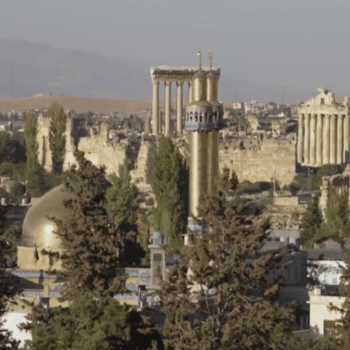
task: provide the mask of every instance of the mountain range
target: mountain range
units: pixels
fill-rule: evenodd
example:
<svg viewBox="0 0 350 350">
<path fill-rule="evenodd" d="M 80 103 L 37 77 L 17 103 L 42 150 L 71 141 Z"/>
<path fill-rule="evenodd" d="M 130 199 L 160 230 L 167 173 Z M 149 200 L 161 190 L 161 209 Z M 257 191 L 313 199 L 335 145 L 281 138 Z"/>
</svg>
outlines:
<svg viewBox="0 0 350 350">
<path fill-rule="evenodd" d="M 26 97 L 38 94 L 53 94 L 112 99 L 134 99 L 151 100 L 150 64 L 139 60 L 121 59 L 109 57 L 102 54 L 84 52 L 79 50 L 56 48 L 45 44 L 41 44 L 20 40 L 6 40 L 0 38 L 0 99 Z M 282 94 L 277 87 L 266 84 L 261 85 L 233 79 L 222 70 L 222 75 L 220 79 L 220 98 L 229 100 L 242 99 L 240 100 L 260 99 L 267 102 L 275 96 L 275 102 L 279 102 Z M 297 94 L 289 92 L 290 97 Z"/>
</svg>

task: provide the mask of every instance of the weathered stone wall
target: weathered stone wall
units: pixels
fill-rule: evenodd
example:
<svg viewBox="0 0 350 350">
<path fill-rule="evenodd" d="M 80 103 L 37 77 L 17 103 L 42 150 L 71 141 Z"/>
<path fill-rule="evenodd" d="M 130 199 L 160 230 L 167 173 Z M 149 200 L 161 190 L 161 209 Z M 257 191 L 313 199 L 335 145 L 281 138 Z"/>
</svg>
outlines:
<svg viewBox="0 0 350 350">
<path fill-rule="evenodd" d="M 291 207 L 295 206 L 296 207 L 299 205 L 298 198 L 297 196 L 293 196 L 289 197 L 274 197 L 272 200 L 272 204 L 275 206 L 287 206 Z"/>
<path fill-rule="evenodd" d="M 152 181 L 152 170 L 154 154 L 156 149 L 156 146 L 153 140 L 146 140 L 141 142 L 141 144 L 137 159 L 135 173 L 134 182 L 139 183 L 150 184 Z"/>
<path fill-rule="evenodd" d="M 78 145 L 78 149 L 84 152 L 86 159 L 90 160 L 93 164 L 98 165 L 106 165 L 106 173 L 110 174 L 114 173 L 118 175 L 120 166 L 124 165 L 126 157 L 126 151 L 127 145 L 124 143 L 112 143 L 98 137 L 94 138 L 80 138 Z"/>
<path fill-rule="evenodd" d="M 41 113 L 37 120 L 37 133 L 36 138 L 38 146 L 38 163 L 42 165 L 47 171 L 52 171 L 52 153 L 50 149 L 49 140 L 50 126 L 51 118 L 44 117 Z"/>
<path fill-rule="evenodd" d="M 269 139 L 263 139 L 261 143 L 252 141 L 252 147 L 238 147 L 232 143 L 228 145 L 221 143 L 221 147 L 219 151 L 219 162 L 221 172 L 225 167 L 235 171 L 240 181 L 263 182 L 273 182 L 274 175 L 281 186 L 290 184 L 295 176 L 296 156 L 296 145 L 295 136 L 290 134 L 290 138 L 278 139 L 271 138 Z"/>
<path fill-rule="evenodd" d="M 119 167 L 124 164 L 126 157 L 126 148 L 129 146 L 127 140 L 117 141 L 109 139 L 109 128 L 107 123 L 102 123 L 101 125 L 93 128 L 90 133 L 91 137 L 84 137 L 77 139 L 77 148 L 85 153 L 86 158 L 96 165 L 106 165 L 106 174 L 119 173 Z M 52 171 L 52 154 L 49 145 L 50 118 L 48 117 L 39 116 L 37 125 L 38 163 L 44 166 L 47 171 Z M 71 118 L 67 117 L 66 132 L 65 131 L 66 141 L 66 153 L 63 168 L 64 170 L 68 170 L 76 161 L 73 154 L 76 147 L 74 144 L 74 138 L 72 137 L 73 127 L 73 123 Z"/>
</svg>

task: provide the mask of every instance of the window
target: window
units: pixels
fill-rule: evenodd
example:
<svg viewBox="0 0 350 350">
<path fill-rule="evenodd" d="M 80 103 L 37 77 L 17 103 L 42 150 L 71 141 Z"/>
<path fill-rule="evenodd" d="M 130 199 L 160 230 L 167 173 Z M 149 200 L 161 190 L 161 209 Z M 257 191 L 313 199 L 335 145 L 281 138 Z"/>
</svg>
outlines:
<svg viewBox="0 0 350 350">
<path fill-rule="evenodd" d="M 324 105 L 325 101 L 324 98 L 321 98 L 321 105 Z"/>
<path fill-rule="evenodd" d="M 324 335 L 330 335 L 335 333 L 335 328 L 336 326 L 335 321 L 328 320 L 324 320 Z"/>
</svg>

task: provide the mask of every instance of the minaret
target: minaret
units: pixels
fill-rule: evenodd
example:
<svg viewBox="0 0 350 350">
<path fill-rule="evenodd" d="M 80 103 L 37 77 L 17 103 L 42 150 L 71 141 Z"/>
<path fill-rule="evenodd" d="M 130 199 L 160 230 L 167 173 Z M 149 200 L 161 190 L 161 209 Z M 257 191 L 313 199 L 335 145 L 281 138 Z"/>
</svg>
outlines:
<svg viewBox="0 0 350 350">
<path fill-rule="evenodd" d="M 212 131 L 214 126 L 212 117 L 213 109 L 212 105 L 207 100 L 207 77 L 201 68 L 201 51 L 198 52 L 199 64 L 198 72 L 192 77 L 192 101 L 186 109 L 186 118 L 185 129 L 190 131 L 190 172 L 189 201 L 189 216 L 194 217 L 198 217 L 198 209 L 201 198 L 207 193 L 208 181 L 208 133 Z"/>
<path fill-rule="evenodd" d="M 213 54 L 209 53 L 208 55 L 210 66 L 209 72 L 207 76 L 207 98 L 208 102 L 212 105 L 213 112 L 212 116 L 213 120 L 213 130 L 209 132 L 208 137 L 208 152 L 207 175 L 207 193 L 212 195 L 216 194 L 217 186 L 216 186 L 220 175 L 219 172 L 219 131 L 223 126 L 222 119 L 223 121 L 223 106 L 218 100 L 218 77 L 213 74 L 212 69 L 212 62 Z"/>
</svg>

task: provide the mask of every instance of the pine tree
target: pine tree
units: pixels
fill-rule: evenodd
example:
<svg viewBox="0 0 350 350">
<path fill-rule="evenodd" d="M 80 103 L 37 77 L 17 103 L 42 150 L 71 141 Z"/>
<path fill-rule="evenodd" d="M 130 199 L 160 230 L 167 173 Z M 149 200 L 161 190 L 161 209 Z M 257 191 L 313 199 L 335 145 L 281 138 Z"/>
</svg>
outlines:
<svg viewBox="0 0 350 350">
<path fill-rule="evenodd" d="M 294 317 L 292 308 L 275 304 L 274 299 L 279 288 L 279 283 L 267 279 L 268 272 L 274 262 L 272 254 L 257 257 L 257 251 L 266 237 L 268 222 L 257 213 L 252 218 L 244 215 L 246 207 L 238 197 L 228 203 L 222 191 L 217 196 L 208 199 L 201 209 L 201 214 L 208 226 L 208 232 L 202 236 L 195 232 L 189 235 L 189 245 L 184 247 L 181 257 L 181 264 L 171 269 L 159 292 L 163 310 L 169 314 L 163 331 L 164 340 L 169 349 L 183 350 L 230 349 L 248 350 L 263 349 L 284 350 L 286 345 L 286 337 Z"/>
<path fill-rule="evenodd" d="M 121 252 L 122 256 L 121 257 L 123 264 L 127 265 L 135 263 L 139 264 L 145 255 L 145 251 L 138 242 L 138 227 L 137 223 L 140 212 L 139 209 L 139 192 L 136 186 L 130 182 L 131 178 L 127 172 L 126 167 L 121 167 L 119 177 L 115 176 L 112 179 L 113 186 L 109 187 L 106 191 L 106 207 L 110 213 L 117 231 L 121 239 L 121 243 L 122 247 Z"/>
<path fill-rule="evenodd" d="M 27 170 L 34 168 L 37 163 L 37 159 L 38 145 L 36 141 L 36 125 L 34 115 L 30 112 L 29 112 L 26 119 L 25 126 L 24 134 L 26 149 L 26 154 L 27 162 L 26 160 Z"/>
<path fill-rule="evenodd" d="M 121 244 L 121 238 L 114 221 L 116 217 L 109 216 L 105 208 L 105 192 L 106 184 L 104 167 L 97 167 L 84 158 L 84 152 L 76 151 L 74 154 L 77 160 L 78 168 L 73 167 L 71 174 L 65 185 L 66 190 L 72 193 L 72 199 L 64 201 L 64 205 L 70 209 L 71 214 L 63 220 L 52 219 L 57 225 L 56 234 L 62 239 L 62 247 L 66 251 L 61 255 L 57 252 L 44 252 L 54 257 L 62 260 L 62 271 L 54 271 L 58 277 L 64 277 L 64 288 L 61 294 L 63 300 L 69 300 L 71 305 L 69 308 L 43 309 L 36 306 L 28 317 L 30 322 L 22 325 L 22 329 L 31 330 L 33 338 L 27 345 L 34 350 L 53 350 L 80 349 L 97 350 L 102 349 L 117 350 L 150 349 L 152 340 L 156 340 L 160 350 L 162 343 L 158 333 L 154 326 L 137 312 L 126 305 L 122 305 L 112 297 L 125 291 L 125 277 L 117 274 L 116 269 L 120 266 L 118 257 Z"/>
<path fill-rule="evenodd" d="M 156 229 L 165 234 L 166 238 L 166 243 L 175 251 L 179 250 L 182 246 L 182 237 L 179 235 L 186 232 L 187 211 L 188 175 L 188 169 L 183 158 L 169 137 L 161 137 L 159 141 L 159 146 L 154 158 L 153 169 L 153 179 L 152 186 L 157 202 L 157 207 L 154 211 L 156 225 Z"/>
<path fill-rule="evenodd" d="M 57 234 L 62 242 L 62 248 L 68 251 L 60 256 L 63 269 L 60 273 L 65 280 L 65 288 L 62 296 L 68 300 L 78 298 L 88 291 L 95 297 L 101 298 L 110 297 L 124 291 L 123 281 L 115 276 L 115 270 L 119 265 L 119 250 L 121 241 L 111 216 L 108 216 L 105 207 L 105 167 L 97 167 L 84 158 L 84 152 L 76 151 L 74 154 L 79 168 L 73 167 L 70 177 L 65 183 L 65 190 L 73 194 L 73 199 L 65 201 L 64 205 L 70 209 L 70 215 L 63 220 L 52 218 L 57 226 Z M 55 255 L 58 252 L 47 252 Z"/>
<path fill-rule="evenodd" d="M 49 112 L 51 117 L 50 131 L 49 138 L 50 148 L 52 152 L 52 159 L 53 167 L 55 171 L 61 173 L 65 155 L 66 136 L 65 138 L 66 124 L 66 116 L 62 107 L 58 104 L 54 103 L 50 108 Z"/>
<path fill-rule="evenodd" d="M 33 313 L 27 318 L 31 321 L 31 325 L 21 326 L 24 329 L 32 329 L 32 341 L 26 342 L 29 348 L 35 350 L 64 350 L 69 349 L 104 350 L 145 350 L 151 348 L 152 341 L 156 341 L 159 350 L 163 349 L 160 335 L 151 322 L 145 319 L 136 311 L 125 305 L 121 305 L 118 301 L 111 299 L 102 302 L 93 298 L 91 294 L 85 293 L 79 301 L 74 301 L 70 308 L 65 308 L 59 307 L 53 310 L 43 309 L 38 306 L 34 307 Z"/>
<path fill-rule="evenodd" d="M 0 350 L 14 350 L 18 349 L 19 341 L 13 339 L 12 334 L 7 330 L 3 328 L 3 322 L 2 317 L 9 311 L 10 305 L 15 303 L 15 299 L 19 292 L 19 287 L 18 283 L 14 280 L 6 270 L 4 265 L 5 257 L 10 251 L 12 247 L 13 232 L 6 229 L 6 220 L 5 216 L 6 210 L 3 206 L 0 206 Z"/>
</svg>

